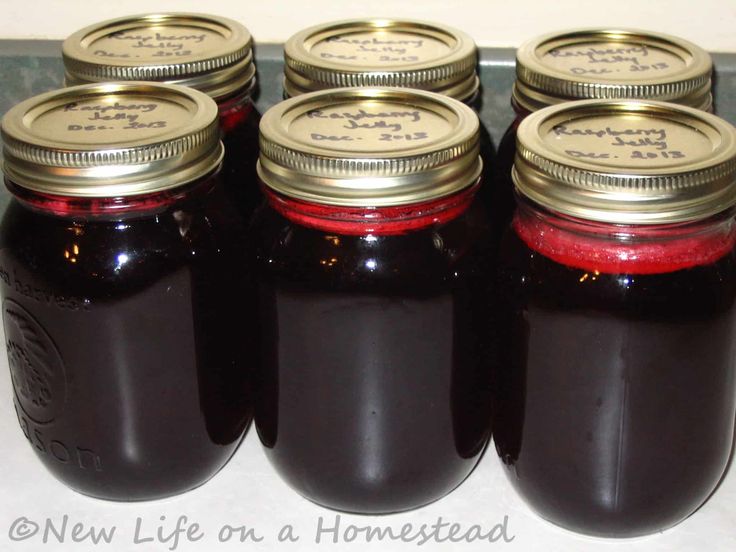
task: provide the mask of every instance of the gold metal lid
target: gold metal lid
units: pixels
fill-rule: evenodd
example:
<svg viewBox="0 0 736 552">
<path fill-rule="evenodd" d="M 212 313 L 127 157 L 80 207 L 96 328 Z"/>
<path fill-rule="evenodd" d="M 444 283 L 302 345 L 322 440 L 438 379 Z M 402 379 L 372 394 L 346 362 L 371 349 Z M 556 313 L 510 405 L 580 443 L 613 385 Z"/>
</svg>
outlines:
<svg viewBox="0 0 736 552">
<path fill-rule="evenodd" d="M 410 20 L 372 19 L 361 19 L 328 23 L 306 29 L 292 36 L 284 45 L 285 73 L 284 88 L 287 96 L 292 97 L 304 93 L 323 89 L 345 87 L 383 87 L 390 86 L 414 88 L 437 92 L 462 101 L 470 99 L 478 90 L 479 82 L 476 69 L 477 61 L 477 48 L 469 35 L 444 25 Z"/>
<path fill-rule="evenodd" d="M 71 85 L 97 82 L 143 80 L 185 85 L 206 93 L 217 100 L 253 87 L 256 73 L 252 49 L 252 37 L 244 26 L 233 20 L 217 16 L 187 13 L 164 13 L 131 16 L 105 21 L 82 29 L 67 38 L 62 48 L 66 74 L 66 82 Z"/>
<path fill-rule="evenodd" d="M 562 102 L 583 99 L 636 99 L 668 101 L 709 111 L 712 103 L 711 88 L 712 61 L 708 53 L 693 43 L 673 36 L 646 31 L 626 29 L 576 29 L 543 35 L 525 43 L 517 50 L 516 65 L 517 77 L 513 92 L 513 101 L 527 112 Z"/>
<path fill-rule="evenodd" d="M 76 197 L 113 197 L 155 192 L 176 187 L 204 176 L 218 167 L 223 155 L 223 147 L 220 141 L 217 104 L 207 95 L 187 87 L 146 82 L 131 82 L 86 85 L 57 90 L 28 99 L 9 110 L 2 120 L 4 175 L 15 184 L 37 192 Z"/>
<path fill-rule="evenodd" d="M 344 88 L 307 94 L 279 103 L 264 114 L 260 126 L 260 156 L 258 171 L 263 183 L 280 193 L 302 200 L 324 204 L 350 206 L 389 206 L 425 201 L 449 195 L 475 183 L 479 177 L 482 165 L 479 155 L 479 122 L 475 113 L 461 102 L 433 93 L 395 88 Z"/>
<path fill-rule="evenodd" d="M 526 117 L 519 127 L 517 137 L 517 151 L 513 174 L 518 191 L 540 205 L 561 213 L 589 220 L 625 224 L 662 224 L 702 219 L 726 210 L 736 204 L 736 129 L 718 117 L 695 109 L 663 102 L 624 100 L 587 100 L 567 103 L 541 110 Z"/>
</svg>

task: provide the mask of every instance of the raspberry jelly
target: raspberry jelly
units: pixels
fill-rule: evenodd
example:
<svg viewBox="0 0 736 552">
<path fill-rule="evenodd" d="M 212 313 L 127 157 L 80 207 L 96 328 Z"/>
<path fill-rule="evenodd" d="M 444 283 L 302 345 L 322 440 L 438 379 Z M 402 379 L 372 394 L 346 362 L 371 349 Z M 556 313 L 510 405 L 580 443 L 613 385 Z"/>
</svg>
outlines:
<svg viewBox="0 0 736 552">
<path fill-rule="evenodd" d="M 13 197 L 0 225 L 0 266 L 3 319 L 17 415 L 22 429 L 40 460 L 59 480 L 79 492 L 99 498 L 128 501 L 159 498 L 180 493 L 204 483 L 226 463 L 239 444 L 252 415 L 247 366 L 253 349 L 239 331 L 248 284 L 243 261 L 240 219 L 224 193 L 218 175 L 222 154 L 216 104 L 206 95 L 189 88 L 151 83 L 117 83 L 72 87 L 38 96 L 13 107 L 2 120 L 6 184 Z"/>
<path fill-rule="evenodd" d="M 353 88 L 305 94 L 279 104 L 263 115 L 259 171 L 269 200 L 255 216 L 252 230 L 257 264 L 263 363 L 257 379 L 256 427 L 270 461 L 289 484 L 308 499 L 331 508 L 358 513 L 386 513 L 416 508 L 441 497 L 460 484 L 475 466 L 489 438 L 491 398 L 490 381 L 491 337 L 484 300 L 492 284 L 486 213 L 476 196 L 480 171 L 477 116 L 464 104 L 437 94 L 409 90 Z"/>
<path fill-rule="evenodd" d="M 736 319 L 736 227 L 733 208 L 736 203 L 736 132 L 728 123 L 704 112 L 661 102 L 581 101 L 544 109 L 521 122 L 514 175 L 519 206 L 500 250 L 500 288 L 503 343 L 498 381 L 498 408 L 493 430 L 496 446 L 512 484 L 533 509 L 548 520 L 574 531 L 605 537 L 630 537 L 661 531 L 685 519 L 709 497 L 722 477 L 731 452 L 736 412 L 736 371 L 734 366 Z"/>
</svg>

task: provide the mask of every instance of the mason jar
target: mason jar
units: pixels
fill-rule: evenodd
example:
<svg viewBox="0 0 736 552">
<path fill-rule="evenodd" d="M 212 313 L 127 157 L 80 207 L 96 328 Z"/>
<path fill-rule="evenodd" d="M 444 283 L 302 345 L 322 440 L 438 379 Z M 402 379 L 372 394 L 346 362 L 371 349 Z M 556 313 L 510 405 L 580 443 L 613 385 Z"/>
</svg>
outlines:
<svg viewBox="0 0 736 552">
<path fill-rule="evenodd" d="M 514 160 L 518 125 L 527 115 L 545 107 L 569 101 L 588 99 L 635 99 L 665 101 L 709 111 L 713 109 L 711 89 L 712 81 L 712 63 L 710 55 L 700 47 L 681 38 L 654 32 L 628 29 L 596 29 L 584 28 L 550 33 L 531 39 L 520 46 L 516 55 L 516 81 L 513 88 L 511 101 L 516 117 L 499 143 L 492 185 L 486 188 L 488 195 L 486 199 L 499 223 L 505 226 L 511 219 L 515 206 L 511 170 Z"/>
<path fill-rule="evenodd" d="M 256 84 L 256 67 L 254 61 L 252 36 L 243 25 L 231 19 L 212 15 L 174 12 L 146 14 L 113 19 L 94 24 L 77 31 L 65 40 L 62 47 L 66 82 L 70 85 L 111 81 L 145 80 L 189 86 L 205 93 L 217 101 L 225 148 L 222 176 L 228 191 L 236 201 L 243 215 L 247 217 L 262 199 L 255 175 L 255 166 L 258 156 L 258 124 L 261 117 L 251 101 Z"/>
<path fill-rule="evenodd" d="M 269 460 L 286 482 L 308 499 L 334 509 L 363 513 L 387 513 L 415 508 L 439 498 L 460 484 L 475 466 L 489 438 L 491 397 L 490 384 L 491 333 L 484 301 L 493 283 L 486 214 L 476 197 L 481 169 L 478 119 L 470 108 L 455 100 L 433 93 L 400 89 L 349 88 L 315 92 L 287 100 L 268 110 L 262 120 L 259 171 L 267 201 L 254 217 L 252 235 L 258 288 L 262 362 L 257 376 L 256 426 Z"/>
<path fill-rule="evenodd" d="M 222 189 L 218 176 L 223 154 L 216 104 L 205 94 L 182 86 L 134 82 L 77 86 L 46 93 L 18 104 L 3 117 L 2 128 L 5 184 L 13 196 L 0 224 L 0 291 L 7 352 L 19 423 L 35 454 L 55 477 L 76 491 L 98 498 L 127 501 L 159 498 L 187 491 L 207 481 L 227 462 L 241 440 L 252 413 L 247 374 L 253 348 L 239 330 L 248 324 L 246 292 L 250 285 L 244 269 L 239 218 Z"/>
<path fill-rule="evenodd" d="M 557 105 L 532 113 L 519 125 L 514 172 L 518 207 L 501 247 L 499 292 L 502 341 L 494 432 L 495 445 L 512 484 L 531 507 L 547 520 L 575 531 L 605 537 L 630 537 L 661 531 L 687 518 L 711 495 L 723 475 L 731 452 L 736 412 L 735 334 L 736 328 L 736 282 L 734 205 L 736 201 L 736 130 L 726 122 L 701 110 L 654 101 L 592 100 Z"/>
</svg>

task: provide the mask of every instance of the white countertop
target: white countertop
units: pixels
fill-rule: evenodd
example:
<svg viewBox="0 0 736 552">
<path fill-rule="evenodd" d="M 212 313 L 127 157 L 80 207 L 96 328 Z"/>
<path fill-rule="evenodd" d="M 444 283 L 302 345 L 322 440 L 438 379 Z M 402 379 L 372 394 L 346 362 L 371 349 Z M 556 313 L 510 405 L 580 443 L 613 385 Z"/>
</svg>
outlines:
<svg viewBox="0 0 736 552">
<path fill-rule="evenodd" d="M 505 478 L 494 450 L 490 449 L 469 479 L 452 494 L 429 506 L 409 513 L 376 517 L 339 514 L 341 533 L 337 544 L 331 541 L 338 514 L 317 506 L 290 490 L 270 467 L 252 427 L 241 447 L 226 467 L 209 482 L 198 489 L 175 498 L 145 503 L 111 503 L 88 498 L 66 488 L 48 473 L 37 458 L 19 428 L 12 404 L 12 392 L 6 356 L 0 355 L 0 432 L 2 476 L 0 483 L 0 551 L 53 552 L 107 550 L 116 552 L 201 551 L 313 551 L 317 550 L 362 551 L 473 551 L 490 550 L 564 552 L 600 550 L 662 552 L 686 551 L 733 552 L 736 548 L 736 469 L 732 469 L 713 497 L 684 523 L 659 535 L 620 542 L 582 537 L 557 528 L 535 516 L 517 496 Z M 433 538 L 420 546 L 418 536 L 412 543 L 388 539 L 366 543 L 365 533 L 352 527 L 392 528 L 397 535 L 405 524 L 412 524 L 409 534 L 418 535 L 424 523 L 429 534 L 441 517 L 441 523 L 459 523 L 459 535 L 478 532 L 471 527 L 478 524 L 485 535 L 506 519 L 506 537 L 512 540 L 461 542 L 438 542 Z M 96 547 L 87 537 L 80 543 L 71 540 L 74 524 L 82 524 L 77 537 L 115 527 L 110 544 L 101 541 Z M 65 542 L 61 543 L 51 530 L 47 543 L 42 537 L 49 521 L 59 532 L 67 515 Z M 251 528 L 260 541 L 239 542 L 240 532 L 229 530 L 227 526 Z M 163 543 L 156 536 L 160 526 L 163 539 L 172 535 L 180 519 L 185 530 L 176 544 L 173 539 Z M 279 531 L 291 524 L 296 542 L 278 542 Z M 437 534 L 439 539 L 447 539 L 449 525 L 444 525 Z M 315 542 L 320 522 L 325 530 L 320 543 Z M 186 530 L 197 522 L 199 529 L 188 529 L 195 542 L 187 541 Z M 11 540 L 11 532 L 16 538 L 25 533 L 27 540 Z M 352 543 L 344 540 L 356 536 Z"/>
</svg>

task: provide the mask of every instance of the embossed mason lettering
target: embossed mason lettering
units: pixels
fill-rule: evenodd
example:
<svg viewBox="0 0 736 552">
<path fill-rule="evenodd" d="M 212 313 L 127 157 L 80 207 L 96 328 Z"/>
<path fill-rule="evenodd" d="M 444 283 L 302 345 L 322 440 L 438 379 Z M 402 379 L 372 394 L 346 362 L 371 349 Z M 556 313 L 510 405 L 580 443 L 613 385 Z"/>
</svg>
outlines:
<svg viewBox="0 0 736 552">
<path fill-rule="evenodd" d="M 38 423 L 43 424 L 51 422 L 59 415 L 65 402 L 66 386 L 64 366 L 60 355 L 53 341 L 36 319 L 19 304 L 7 298 L 3 305 L 3 318 L 6 341 L 6 348 L 14 391 L 18 403 L 28 417 Z"/>
<path fill-rule="evenodd" d="M 168 497 L 202 485 L 226 463 L 239 444 L 253 413 L 248 380 L 250 339 L 238 321 L 257 298 L 251 298 L 238 207 L 219 176 L 224 169 L 218 104 L 204 93 L 185 86 L 118 81 L 111 85 L 70 87 L 30 99 L 10 109 L 3 122 L 3 137 L 18 141 L 20 153 L 4 162 L 24 167 L 7 187 L 12 194 L 0 226 L 0 271 L 0 295 L 6 347 L 18 419 L 33 451 L 53 475 L 73 490 L 102 499 L 129 501 Z M 106 131 L 85 133 L 87 126 Z"/>
<path fill-rule="evenodd" d="M 15 291 L 45 306 L 52 306 L 63 310 L 76 311 L 82 310 L 89 311 L 91 304 L 91 300 L 87 298 L 82 298 L 62 295 L 50 289 L 36 285 L 19 276 L 18 271 L 14 270 L 13 275 L 12 284 Z M 6 273 L 7 279 L 2 276 L 2 269 L 0 269 L 0 276 L 6 284 L 11 285 L 10 275 Z"/>
<path fill-rule="evenodd" d="M 61 441 L 56 439 L 49 439 L 41 429 L 32 427 L 32 422 L 25 418 L 16 405 L 16 412 L 21 429 L 29 442 L 37 451 L 50 457 L 62 464 L 73 465 L 84 470 L 91 470 L 99 472 L 103 470 L 100 456 L 94 451 L 90 449 L 78 446 L 69 446 Z"/>
</svg>

